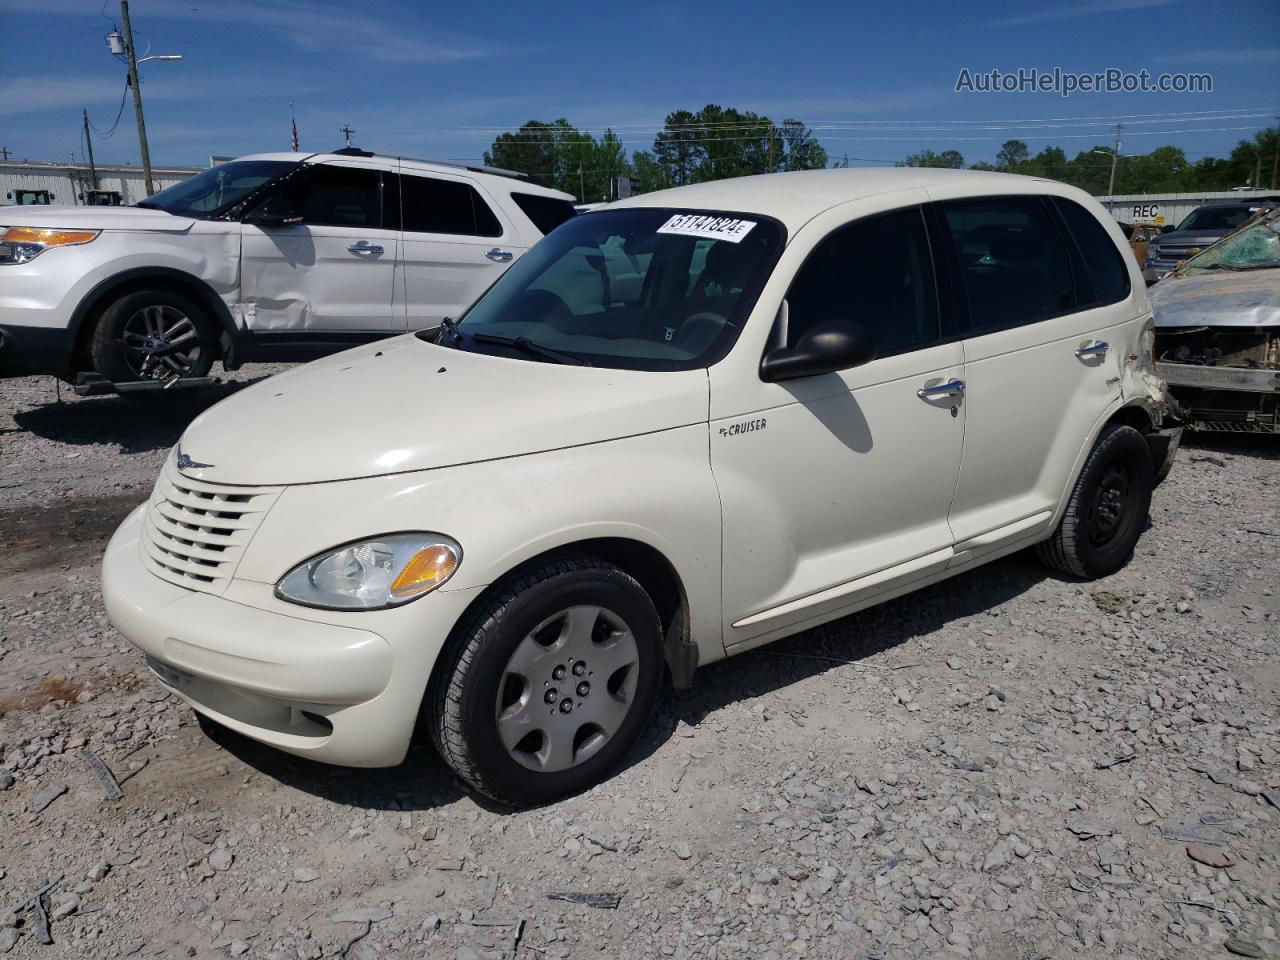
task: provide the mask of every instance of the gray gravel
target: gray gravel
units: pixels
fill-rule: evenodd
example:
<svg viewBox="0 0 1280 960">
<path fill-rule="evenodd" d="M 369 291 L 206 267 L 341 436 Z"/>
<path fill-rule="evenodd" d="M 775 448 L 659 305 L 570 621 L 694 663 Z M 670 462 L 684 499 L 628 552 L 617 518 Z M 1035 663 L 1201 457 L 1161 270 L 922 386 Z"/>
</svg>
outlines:
<svg viewBox="0 0 1280 960">
<path fill-rule="evenodd" d="M 623 770 L 597 789 L 540 810 L 502 811 L 464 794 L 425 745 L 394 771 L 354 771 L 313 765 L 209 728 L 150 681 L 137 656 L 106 622 L 98 592 L 98 557 L 116 522 L 147 493 L 166 450 L 209 397 L 166 398 L 163 404 L 57 397 L 51 380 L 0 381 L 0 955 L 79 956 L 550 958 L 584 957 L 847 958 L 1280 957 L 1280 758 L 1276 711 L 1280 686 L 1280 442 L 1218 438 L 1191 440 L 1153 501 L 1152 522 L 1130 567 L 1101 583 L 1069 583 L 1021 555 L 699 673 L 693 691 L 668 698 Z M 30 895 L 58 879 L 46 900 L 54 945 L 40 946 Z M 105 761 L 124 795 L 114 802 L 84 756 L 87 749 Z M 248 367 L 237 383 L 271 372 Z"/>
</svg>

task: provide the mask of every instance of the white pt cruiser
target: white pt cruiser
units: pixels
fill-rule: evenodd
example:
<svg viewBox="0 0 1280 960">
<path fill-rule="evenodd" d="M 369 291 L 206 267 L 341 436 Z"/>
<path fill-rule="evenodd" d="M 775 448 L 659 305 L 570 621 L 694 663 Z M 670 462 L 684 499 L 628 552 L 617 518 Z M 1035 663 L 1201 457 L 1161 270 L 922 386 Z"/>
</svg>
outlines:
<svg viewBox="0 0 1280 960">
<path fill-rule="evenodd" d="M 108 614 L 167 687 L 217 723 L 294 754 L 357 767 L 400 763 L 420 720 L 458 776 L 503 802 L 543 801 L 589 786 L 618 762 L 645 725 L 663 681 L 686 688 L 695 669 L 1038 544 L 1048 563 L 1077 578 L 1106 576 L 1129 560 L 1180 434 L 1160 424 L 1163 384 L 1151 373 L 1151 307 L 1119 228 L 1086 193 L 1049 181 L 987 173 L 905 170 L 799 172 L 716 182 L 636 197 L 565 222 L 504 274 L 456 323 L 332 356 L 247 388 L 194 420 L 169 458 L 149 500 L 127 518 L 109 545 L 102 574 Z"/>
</svg>

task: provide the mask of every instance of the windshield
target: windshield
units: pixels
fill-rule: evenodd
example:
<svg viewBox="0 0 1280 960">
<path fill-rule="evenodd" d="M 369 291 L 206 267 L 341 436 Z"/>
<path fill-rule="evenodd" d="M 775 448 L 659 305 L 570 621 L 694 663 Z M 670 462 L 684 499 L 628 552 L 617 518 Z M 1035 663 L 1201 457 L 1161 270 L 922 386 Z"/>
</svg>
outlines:
<svg viewBox="0 0 1280 960">
<path fill-rule="evenodd" d="M 713 364 L 731 348 L 783 244 L 783 230 L 777 223 L 759 215 L 633 207 L 578 216 L 561 225 L 512 266 L 462 318 L 452 344 L 458 348 L 548 361 L 553 350 L 593 365 L 627 369 L 684 370 Z M 512 342 L 507 345 L 494 342 L 496 337 Z"/>
<path fill-rule="evenodd" d="M 1178 226 L 1177 230 L 1229 230 L 1234 229 L 1246 221 L 1258 208 L 1230 206 L 1215 207 L 1211 206 L 1200 208 L 1194 211 Z"/>
<path fill-rule="evenodd" d="M 1180 272 L 1192 273 L 1217 269 L 1236 270 L 1248 270 L 1280 267 L 1280 214 L 1273 214 L 1267 219 L 1226 238 L 1187 261 Z"/>
<path fill-rule="evenodd" d="M 295 168 L 297 163 L 289 161 L 234 161 L 214 167 L 180 183 L 159 192 L 136 206 L 159 209 L 175 215 L 207 219 L 217 215 L 242 200 L 264 184 Z"/>
</svg>

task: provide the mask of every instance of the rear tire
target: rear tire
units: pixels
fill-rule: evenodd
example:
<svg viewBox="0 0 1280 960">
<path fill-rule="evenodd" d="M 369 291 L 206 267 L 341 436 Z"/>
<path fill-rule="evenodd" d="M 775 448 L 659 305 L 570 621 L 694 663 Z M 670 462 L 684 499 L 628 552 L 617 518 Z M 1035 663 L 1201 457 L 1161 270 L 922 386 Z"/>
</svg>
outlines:
<svg viewBox="0 0 1280 960">
<path fill-rule="evenodd" d="M 1153 468 L 1149 448 L 1143 436 L 1133 427 L 1110 423 L 1103 428 L 1078 478 L 1058 527 L 1050 538 L 1036 546 L 1040 559 L 1049 566 L 1068 574 L 1085 579 L 1094 579 L 1114 573 L 1129 561 L 1148 515 L 1153 485 Z"/>
<path fill-rule="evenodd" d="M 655 606 L 640 585 L 623 570 L 596 558 L 578 557 L 548 562 L 509 582 L 453 635 L 435 668 L 426 703 L 431 734 L 441 756 L 461 779 L 478 791 L 502 803 L 543 803 L 571 794 L 596 783 L 621 760 L 651 717 L 662 674 L 662 634 Z"/>
<path fill-rule="evenodd" d="M 165 289 L 148 289 L 127 293 L 113 301 L 103 312 L 93 332 L 90 349 L 94 370 L 114 383 L 150 380 L 166 381 L 181 377 L 201 377 L 207 374 L 215 358 L 217 339 L 213 324 L 204 309 L 190 296 Z"/>
</svg>

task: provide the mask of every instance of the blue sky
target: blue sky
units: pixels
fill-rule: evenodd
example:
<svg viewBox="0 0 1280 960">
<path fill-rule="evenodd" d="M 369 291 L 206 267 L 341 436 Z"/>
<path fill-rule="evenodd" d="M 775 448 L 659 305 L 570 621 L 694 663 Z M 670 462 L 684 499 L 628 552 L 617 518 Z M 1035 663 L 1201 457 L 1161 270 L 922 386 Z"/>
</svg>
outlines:
<svg viewBox="0 0 1280 960">
<path fill-rule="evenodd" d="M 1019 136 L 1035 151 L 1052 142 L 1073 153 L 1110 140 L 1110 118 L 1131 114 L 1122 151 L 1139 153 L 1169 142 L 1183 147 L 1191 159 L 1222 154 L 1280 112 L 1280 5 L 1273 0 L 1102 0 L 947 4 L 897 0 L 891 3 L 719 2 L 646 3 L 550 2 L 421 3 L 408 0 L 132 0 L 131 14 L 139 50 L 184 56 L 182 63 L 145 63 L 143 89 L 153 163 L 202 164 L 212 155 L 288 149 L 290 101 L 295 107 L 303 150 L 327 150 L 341 143 L 338 127 L 349 121 L 361 146 L 441 159 L 477 159 L 498 131 L 561 116 L 594 132 L 613 125 L 630 149 L 647 148 L 667 111 L 714 102 L 811 123 L 830 154 L 887 163 L 923 148 L 960 150 L 969 162 L 992 159 L 1001 142 Z M 18 158 L 66 161 L 80 153 L 80 107 L 100 130 L 111 128 L 123 93 L 124 68 L 109 55 L 103 37 L 119 19 L 119 0 L 0 0 L 0 142 Z M 964 94 L 953 91 L 960 70 L 1069 69 L 1209 72 L 1215 80 L 1212 94 Z M 128 102 L 113 138 L 94 138 L 99 161 L 137 161 L 139 145 Z"/>
</svg>

